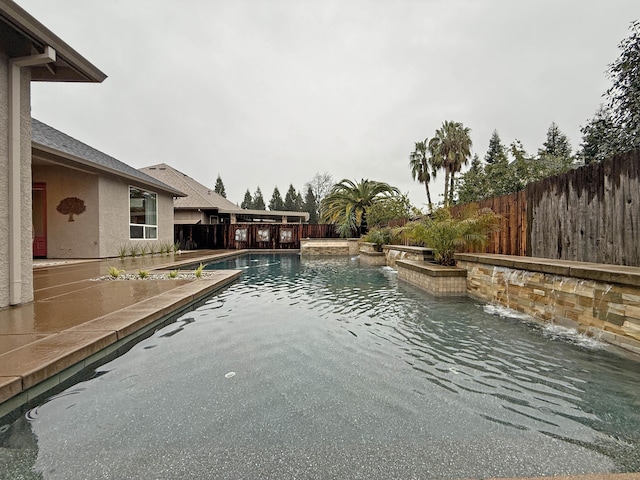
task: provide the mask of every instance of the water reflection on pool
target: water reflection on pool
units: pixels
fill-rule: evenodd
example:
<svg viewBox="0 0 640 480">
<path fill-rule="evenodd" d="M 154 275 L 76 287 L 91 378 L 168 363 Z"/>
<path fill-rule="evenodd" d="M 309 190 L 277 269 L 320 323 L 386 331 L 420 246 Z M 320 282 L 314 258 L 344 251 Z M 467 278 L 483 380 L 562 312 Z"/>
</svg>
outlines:
<svg viewBox="0 0 640 480">
<path fill-rule="evenodd" d="M 16 468 L 31 461 L 46 478 L 128 478 L 448 478 L 640 471 L 640 365 L 610 352 L 604 344 L 555 327 L 546 328 L 509 312 L 466 299 L 434 298 L 398 280 L 392 268 L 363 266 L 353 258 L 301 259 L 297 254 L 261 255 L 237 257 L 206 268 L 242 268 L 244 277 L 199 308 L 140 343 L 123 356 L 99 368 L 95 378 L 74 387 L 32 411 L 1 435 L 15 439 L 36 436 L 26 460 L 8 460 Z"/>
</svg>

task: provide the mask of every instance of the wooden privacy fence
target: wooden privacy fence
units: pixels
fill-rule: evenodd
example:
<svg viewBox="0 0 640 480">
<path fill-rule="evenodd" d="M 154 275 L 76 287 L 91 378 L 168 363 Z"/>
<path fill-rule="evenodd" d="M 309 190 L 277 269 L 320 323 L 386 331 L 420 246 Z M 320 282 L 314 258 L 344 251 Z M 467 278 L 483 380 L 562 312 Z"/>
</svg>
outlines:
<svg viewBox="0 0 640 480">
<path fill-rule="evenodd" d="M 640 266 L 640 149 L 626 154 L 617 155 L 603 162 L 592 164 L 530 184 L 523 191 L 505 196 L 488 199 L 478 202 L 480 207 L 488 207 L 501 216 L 501 231 L 493 235 L 484 252 L 620 265 Z M 452 208 L 454 216 L 464 207 L 459 205 Z"/>
<path fill-rule="evenodd" d="M 511 255 L 525 255 L 527 242 L 527 200 L 525 191 L 521 191 L 513 194 L 503 196 L 490 198 L 477 202 L 480 208 L 489 208 L 500 216 L 500 230 L 492 234 L 488 245 L 483 250 L 484 252 Z M 452 215 L 457 216 L 465 206 L 463 205 L 457 205 L 452 208 Z"/>
<path fill-rule="evenodd" d="M 179 243 L 181 249 L 300 249 L 300 238 L 338 238 L 335 225 L 319 224 L 246 224 L 240 223 L 238 224 L 221 224 L 203 225 L 179 224 L 174 227 L 175 241 Z"/>
</svg>

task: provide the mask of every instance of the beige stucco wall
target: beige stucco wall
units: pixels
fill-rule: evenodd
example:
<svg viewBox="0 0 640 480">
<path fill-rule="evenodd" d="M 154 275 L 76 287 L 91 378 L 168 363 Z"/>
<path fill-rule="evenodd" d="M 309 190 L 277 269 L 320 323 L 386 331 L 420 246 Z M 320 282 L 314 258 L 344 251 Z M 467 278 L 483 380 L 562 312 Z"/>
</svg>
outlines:
<svg viewBox="0 0 640 480">
<path fill-rule="evenodd" d="M 196 210 L 189 210 L 179 209 L 174 212 L 175 224 L 195 224 L 199 222 L 203 224 L 209 224 L 209 219 L 207 219 L 203 213 Z"/>
<path fill-rule="evenodd" d="M 156 191 L 158 214 L 158 240 L 129 240 L 129 189 L 131 185 L 153 192 L 154 190 L 147 186 L 131 183 L 124 179 L 104 176 L 100 178 L 100 256 L 102 258 L 118 256 L 120 249 L 124 246 L 139 243 L 147 244 L 164 242 L 173 244 L 174 239 L 173 222 L 173 197 Z"/>
<path fill-rule="evenodd" d="M 129 240 L 129 181 L 115 176 L 91 174 L 59 166 L 33 165 L 33 182 L 45 182 L 47 195 L 47 258 L 105 258 L 118 256 L 120 248 L 138 242 L 149 243 L 153 240 Z M 158 201 L 158 242 L 173 243 L 173 198 L 169 195 L 156 192 Z M 85 201 L 86 211 L 80 215 L 74 215 L 74 221 L 69 223 L 69 216 L 60 214 L 56 209 L 61 200 L 68 197 L 77 197 Z M 141 188 L 152 191 L 148 186 L 136 185 Z"/>
<path fill-rule="evenodd" d="M 21 302 L 33 301 L 32 250 L 31 217 L 31 145 L 30 74 L 29 70 L 23 68 L 21 78 L 21 110 L 20 114 L 21 136 L 21 171 L 20 180 L 21 190 L 20 213 L 22 222 L 21 241 L 22 254 L 21 269 Z M 0 307 L 8 306 L 9 302 L 9 245 L 10 241 L 9 222 L 9 208 L 13 207 L 9 202 L 9 185 L 8 130 L 9 120 L 8 116 L 9 96 L 8 86 L 9 70 L 9 60 L 5 53 L 0 52 L 0 139 L 0 202 Z"/>
<path fill-rule="evenodd" d="M 0 308 L 9 304 L 9 236 L 8 175 L 8 148 L 7 144 L 8 136 L 8 58 L 0 51 L 0 133 L 2 140 L 0 143 Z"/>
<path fill-rule="evenodd" d="M 99 182 L 99 231 L 100 249 L 97 256 L 103 258 L 110 257 L 114 257 L 118 255 L 118 249 L 129 243 L 129 183 L 121 179 L 117 179 L 113 177 L 100 177 Z"/>
<path fill-rule="evenodd" d="M 99 240 L 98 229 L 99 223 L 98 176 L 59 166 L 43 166 L 33 165 L 33 181 L 46 183 L 47 219 L 47 258 L 95 258 L 99 256 Z M 60 201 L 68 197 L 77 197 L 84 201 L 86 209 L 82 214 L 73 216 L 73 221 L 69 222 L 69 215 L 59 213 L 56 209 Z"/>
</svg>

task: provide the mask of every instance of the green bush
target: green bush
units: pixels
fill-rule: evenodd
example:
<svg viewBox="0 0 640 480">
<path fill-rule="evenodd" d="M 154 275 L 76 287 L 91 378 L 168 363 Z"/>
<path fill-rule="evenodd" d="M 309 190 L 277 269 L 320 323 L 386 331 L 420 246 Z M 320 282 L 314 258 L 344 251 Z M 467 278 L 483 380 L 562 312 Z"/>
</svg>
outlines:
<svg viewBox="0 0 640 480">
<path fill-rule="evenodd" d="M 382 228 L 374 227 L 369 230 L 369 232 L 363 237 L 363 241 L 372 243 L 379 247 L 385 245 L 392 243 L 393 239 L 393 235 L 390 228 Z"/>
<path fill-rule="evenodd" d="M 454 253 L 470 248 L 482 247 L 487 244 L 490 234 L 499 230 L 500 216 L 487 208 L 481 209 L 475 204 L 471 204 L 458 215 L 455 219 L 448 209 L 443 208 L 435 211 L 432 215 L 422 220 L 411 222 L 405 226 L 397 229 L 398 233 L 415 245 L 428 247 L 433 249 L 436 263 L 443 265 L 455 265 Z"/>
</svg>

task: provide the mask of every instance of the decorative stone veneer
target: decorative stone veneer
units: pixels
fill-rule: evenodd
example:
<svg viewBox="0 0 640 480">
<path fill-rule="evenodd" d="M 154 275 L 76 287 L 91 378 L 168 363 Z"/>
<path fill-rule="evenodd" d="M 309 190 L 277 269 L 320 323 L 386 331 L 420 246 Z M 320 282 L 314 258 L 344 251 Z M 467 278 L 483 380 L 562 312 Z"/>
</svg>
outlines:
<svg viewBox="0 0 640 480">
<path fill-rule="evenodd" d="M 359 251 L 359 258 L 361 262 L 370 265 L 386 265 L 386 259 L 384 253 L 377 248 L 380 248 L 376 244 L 369 242 L 360 242 Z"/>
<path fill-rule="evenodd" d="M 302 256 L 326 255 L 358 255 L 358 239 L 300 239 L 300 252 Z"/>
<path fill-rule="evenodd" d="M 458 266 L 467 270 L 467 291 L 470 296 L 502 305 L 539 319 L 570 327 L 630 351 L 640 354 L 640 268 L 534 258 L 497 255 L 458 254 Z"/>
<path fill-rule="evenodd" d="M 467 296 L 467 272 L 465 269 L 456 267 L 447 267 L 422 261 L 410 260 L 396 260 L 396 266 L 398 273 L 398 278 L 402 279 L 419 287 L 434 295 L 445 296 Z"/>
<path fill-rule="evenodd" d="M 386 258 L 387 265 L 396 268 L 396 260 L 434 261 L 433 250 L 429 248 L 411 246 L 391 245 L 384 245 L 382 248 Z"/>
</svg>

